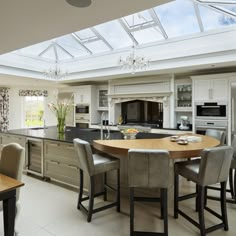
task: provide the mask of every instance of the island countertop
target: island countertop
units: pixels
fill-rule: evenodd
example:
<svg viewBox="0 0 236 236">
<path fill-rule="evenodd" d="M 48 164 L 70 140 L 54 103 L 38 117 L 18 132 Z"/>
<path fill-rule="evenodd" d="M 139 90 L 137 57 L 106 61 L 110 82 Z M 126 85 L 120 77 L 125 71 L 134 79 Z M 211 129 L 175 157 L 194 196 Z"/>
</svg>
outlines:
<svg viewBox="0 0 236 236">
<path fill-rule="evenodd" d="M 59 134 L 56 127 L 54 126 L 55 127 L 50 127 L 37 129 L 31 128 L 10 130 L 5 133 L 7 134 L 20 135 L 22 136 L 36 138 L 52 140 L 71 143 L 73 142 L 73 139 L 78 138 L 85 140 L 92 144 L 93 140 L 100 140 L 100 130 L 98 129 L 82 129 L 74 127 L 67 127 L 65 133 L 63 134 Z M 141 132 L 137 134 L 136 138 L 139 139 L 146 139 L 161 138 L 166 137 L 171 135 L 167 134 L 144 133 Z M 122 134 L 118 131 L 111 131 L 110 134 L 110 139 L 123 139 L 123 134 Z"/>
</svg>

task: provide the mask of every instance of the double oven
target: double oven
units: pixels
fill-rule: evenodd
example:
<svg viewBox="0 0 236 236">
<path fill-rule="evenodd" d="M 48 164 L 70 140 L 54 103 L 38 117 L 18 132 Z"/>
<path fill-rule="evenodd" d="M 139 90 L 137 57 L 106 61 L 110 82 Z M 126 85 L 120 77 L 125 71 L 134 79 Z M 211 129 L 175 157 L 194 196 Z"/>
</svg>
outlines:
<svg viewBox="0 0 236 236">
<path fill-rule="evenodd" d="M 76 127 L 81 128 L 89 128 L 90 119 L 90 115 L 89 111 L 90 109 L 89 105 L 83 104 L 77 104 L 75 108 L 75 119 Z"/>
<path fill-rule="evenodd" d="M 199 134 L 205 134 L 206 130 L 209 129 L 216 129 L 225 131 L 227 137 L 228 121 L 228 107 L 226 102 L 204 102 L 202 103 L 195 103 L 195 132 Z"/>
</svg>

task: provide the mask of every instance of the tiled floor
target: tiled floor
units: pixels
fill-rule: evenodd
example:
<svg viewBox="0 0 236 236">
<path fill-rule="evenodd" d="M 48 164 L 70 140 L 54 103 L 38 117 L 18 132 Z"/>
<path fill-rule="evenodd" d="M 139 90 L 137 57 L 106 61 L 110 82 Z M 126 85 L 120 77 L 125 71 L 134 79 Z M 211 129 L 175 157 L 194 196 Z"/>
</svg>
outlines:
<svg viewBox="0 0 236 236">
<path fill-rule="evenodd" d="M 129 230 L 128 201 L 122 198 L 122 213 L 117 213 L 114 208 L 95 214 L 91 223 L 87 223 L 84 215 L 76 209 L 77 193 L 55 185 L 28 176 L 24 176 L 23 180 L 26 184 L 21 190 L 21 209 L 19 217 L 16 224 L 16 228 L 20 236 L 84 236 L 129 236 Z M 136 223 L 138 229 L 147 230 L 158 230 L 162 229 L 162 225 L 159 219 L 159 208 L 151 204 L 145 205 L 145 212 L 142 204 L 137 204 L 136 219 Z M 199 235 L 198 230 L 188 222 L 180 216 L 178 220 L 173 219 L 173 210 L 169 208 L 169 236 L 182 236 Z M 220 229 L 208 235 L 221 236 L 234 236 L 236 231 L 236 205 L 228 204 L 228 214 L 230 231 L 226 232 Z M 184 205 L 186 211 L 191 215 L 194 211 L 189 208 L 194 206 L 194 202 L 191 200 Z M 192 183 L 185 181 L 183 185 L 184 190 L 192 190 L 194 187 Z M 206 218 L 208 218 L 208 223 L 217 222 L 206 214 Z M 0 221 L 0 235 L 3 235 L 3 223 Z M 217 202 L 209 201 L 210 206 L 216 208 Z"/>
</svg>

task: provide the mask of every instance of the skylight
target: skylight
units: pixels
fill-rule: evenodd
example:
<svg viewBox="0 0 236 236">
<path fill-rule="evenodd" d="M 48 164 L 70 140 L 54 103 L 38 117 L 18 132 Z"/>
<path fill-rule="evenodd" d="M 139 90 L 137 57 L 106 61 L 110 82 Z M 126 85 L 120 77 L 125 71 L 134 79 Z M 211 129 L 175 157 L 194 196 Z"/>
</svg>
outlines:
<svg viewBox="0 0 236 236">
<path fill-rule="evenodd" d="M 225 27 L 236 24 L 236 0 L 176 0 L 160 6 L 137 13 L 131 15 L 86 29 L 48 41 L 18 50 L 14 52 L 21 55 L 50 60 L 53 62 L 60 62 L 77 59 L 90 56 L 97 55 L 101 53 L 109 53 L 114 51 L 131 47 L 133 41 L 140 47 L 144 46 L 149 43 L 164 42 L 169 39 L 192 35 L 211 30 L 219 29 Z"/>
</svg>

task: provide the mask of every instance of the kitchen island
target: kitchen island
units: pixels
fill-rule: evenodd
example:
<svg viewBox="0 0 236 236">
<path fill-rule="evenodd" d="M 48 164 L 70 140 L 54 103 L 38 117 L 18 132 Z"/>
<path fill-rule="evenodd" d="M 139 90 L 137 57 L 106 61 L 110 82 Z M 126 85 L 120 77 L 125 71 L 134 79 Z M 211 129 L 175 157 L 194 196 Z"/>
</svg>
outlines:
<svg viewBox="0 0 236 236">
<path fill-rule="evenodd" d="M 94 140 L 100 140 L 100 129 L 81 129 L 73 127 L 67 127 L 64 134 L 58 134 L 56 127 L 49 127 L 47 128 L 38 128 L 24 129 L 10 130 L 5 133 L 0 133 L 1 144 L 7 144 L 13 142 L 19 143 L 26 151 L 25 172 L 41 176 L 41 177 L 55 180 L 74 187 L 78 188 L 79 184 L 79 164 L 77 155 L 74 150 L 73 141 L 74 138 L 79 138 L 87 141 L 92 144 Z M 137 133 L 137 139 L 155 139 L 169 136 L 169 134 Z M 118 131 L 110 131 L 110 139 L 116 140 L 123 139 L 123 135 Z M 85 189 L 89 186 L 85 184 Z"/>
</svg>

